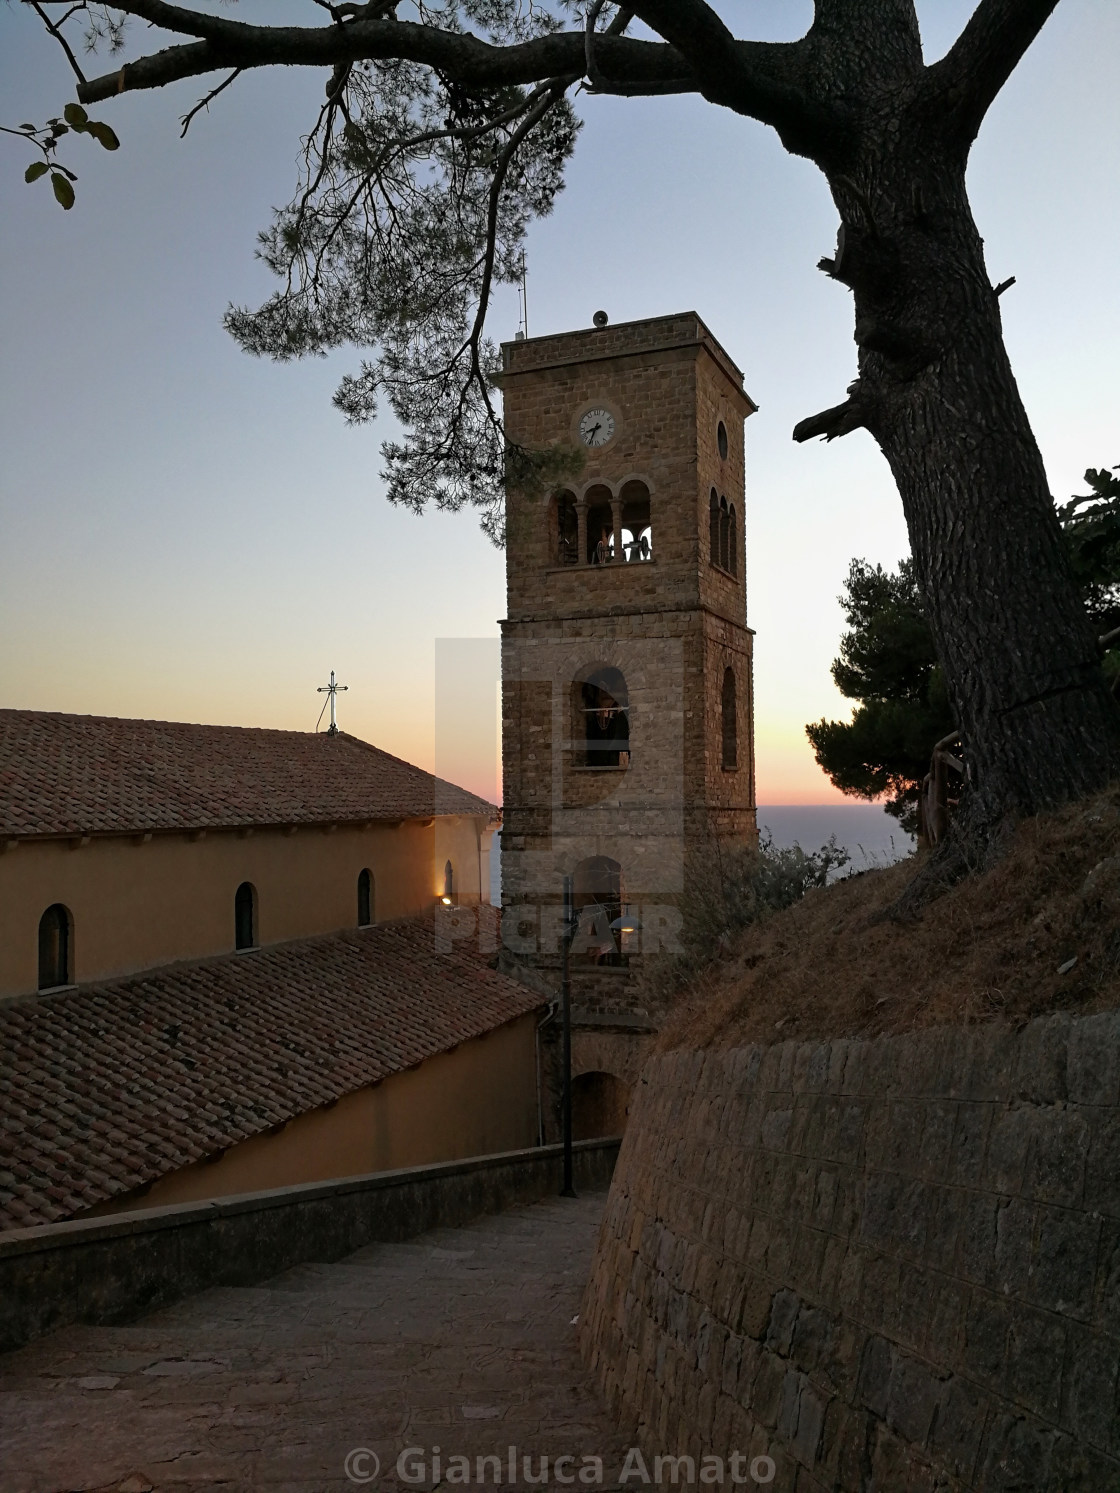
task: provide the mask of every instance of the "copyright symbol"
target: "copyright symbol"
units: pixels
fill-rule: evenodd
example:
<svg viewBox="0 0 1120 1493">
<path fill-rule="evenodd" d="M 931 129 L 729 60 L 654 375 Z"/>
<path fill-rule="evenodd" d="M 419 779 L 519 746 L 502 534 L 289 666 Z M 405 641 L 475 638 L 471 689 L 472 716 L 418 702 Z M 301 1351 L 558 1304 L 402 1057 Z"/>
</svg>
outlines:
<svg viewBox="0 0 1120 1493">
<path fill-rule="evenodd" d="M 344 1460 L 344 1472 L 349 1481 L 359 1484 L 368 1484 L 378 1477 L 380 1468 L 379 1457 L 370 1449 L 358 1447 L 348 1452 Z"/>
</svg>

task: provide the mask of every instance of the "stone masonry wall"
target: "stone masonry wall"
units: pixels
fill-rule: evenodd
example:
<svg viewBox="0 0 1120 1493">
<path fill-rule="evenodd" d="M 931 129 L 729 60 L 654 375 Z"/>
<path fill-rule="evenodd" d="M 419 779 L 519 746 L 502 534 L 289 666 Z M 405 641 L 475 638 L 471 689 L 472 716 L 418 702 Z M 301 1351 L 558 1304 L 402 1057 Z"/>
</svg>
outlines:
<svg viewBox="0 0 1120 1493">
<path fill-rule="evenodd" d="M 1052 1015 L 1021 1028 L 938 1029 L 902 1037 L 657 1056 L 645 1069 L 636 1092 L 581 1317 L 584 1350 L 612 1406 L 652 1454 L 772 1456 L 775 1490 L 848 1492 L 1113 1493 L 1120 1487 L 1120 1418 L 1116 1412 L 1120 1342 L 1120 1012 L 1080 1018 Z"/>
</svg>

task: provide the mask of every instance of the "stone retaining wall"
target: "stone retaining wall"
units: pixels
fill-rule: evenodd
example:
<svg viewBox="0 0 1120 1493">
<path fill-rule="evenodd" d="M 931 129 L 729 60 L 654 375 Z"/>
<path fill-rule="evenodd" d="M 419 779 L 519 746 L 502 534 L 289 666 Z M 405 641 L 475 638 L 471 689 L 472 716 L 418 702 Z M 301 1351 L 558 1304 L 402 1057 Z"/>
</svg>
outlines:
<svg viewBox="0 0 1120 1493">
<path fill-rule="evenodd" d="M 9 1349 L 54 1328 L 73 1323 L 121 1322 L 207 1286 L 253 1284 L 301 1262 L 336 1260 L 369 1243 L 405 1239 L 434 1227 L 447 1227 L 560 1191 L 562 1147 L 546 1147 L 284 1188 L 103 1218 L 8 1231 L 0 1235 L 0 1349 Z M 573 1150 L 576 1188 L 606 1187 L 620 1145 L 616 1139 L 579 1142 Z"/>
<path fill-rule="evenodd" d="M 636 1092 L 581 1318 L 584 1350 L 614 1410 L 652 1453 L 772 1456 L 777 1470 L 772 1489 L 873 1493 L 1040 1490 L 1113 1493 L 1120 1488 L 1120 1109 L 1120 1013 L 1048 1018 L 1021 1028 L 944 1029 L 868 1042 L 792 1043 L 733 1051 L 660 1055 L 647 1066 Z"/>
</svg>

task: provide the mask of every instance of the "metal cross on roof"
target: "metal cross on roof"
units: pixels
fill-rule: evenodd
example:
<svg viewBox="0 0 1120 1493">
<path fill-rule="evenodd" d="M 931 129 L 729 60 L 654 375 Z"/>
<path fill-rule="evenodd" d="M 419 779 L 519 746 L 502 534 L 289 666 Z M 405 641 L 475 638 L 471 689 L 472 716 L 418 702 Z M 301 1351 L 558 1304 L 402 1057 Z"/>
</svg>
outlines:
<svg viewBox="0 0 1120 1493">
<path fill-rule="evenodd" d="M 330 707 L 330 723 L 327 734 L 338 734 L 336 715 L 336 699 L 338 691 L 346 691 L 349 687 L 337 683 L 335 673 L 332 669 L 330 676 L 330 683 L 326 686 L 318 687 L 317 692 L 328 694 Z"/>
</svg>

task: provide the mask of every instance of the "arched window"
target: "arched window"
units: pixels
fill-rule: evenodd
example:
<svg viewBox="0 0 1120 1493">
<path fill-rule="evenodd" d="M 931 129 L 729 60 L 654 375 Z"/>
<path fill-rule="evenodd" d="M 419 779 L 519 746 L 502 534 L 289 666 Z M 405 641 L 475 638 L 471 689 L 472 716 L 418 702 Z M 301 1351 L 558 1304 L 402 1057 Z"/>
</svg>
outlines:
<svg viewBox="0 0 1120 1493">
<path fill-rule="evenodd" d="M 649 490 L 642 482 L 635 480 L 625 484 L 620 491 L 621 515 L 622 561 L 629 563 L 647 561 L 653 558 L 652 533 Z"/>
<path fill-rule="evenodd" d="M 442 900 L 446 904 L 452 903 L 454 899 L 454 875 L 452 863 L 450 859 L 445 862 L 444 875 L 444 887 Z"/>
<path fill-rule="evenodd" d="M 44 990 L 72 983 L 71 928 L 70 914 L 63 904 L 54 904 L 45 911 L 40 920 L 38 934 L 38 989 Z"/>
<path fill-rule="evenodd" d="M 729 505 L 728 533 L 729 537 L 728 570 L 732 576 L 737 576 L 737 552 L 736 519 L 734 505 Z"/>
<path fill-rule="evenodd" d="M 622 915 L 621 865 L 607 856 L 594 856 L 579 862 L 574 868 L 573 883 L 573 904 L 577 920 L 572 952 L 597 963 L 614 964 L 625 962 L 619 951 L 620 939 L 610 926 Z"/>
<path fill-rule="evenodd" d="M 629 766 L 631 752 L 628 697 L 625 678 L 619 669 L 609 666 L 600 666 L 575 681 L 573 688 L 573 731 L 575 764 L 588 767 L 625 768 Z"/>
<path fill-rule="evenodd" d="M 719 508 L 719 563 L 724 570 L 729 570 L 729 515 L 728 506 L 725 498 L 721 496 Z"/>
<path fill-rule="evenodd" d="M 732 667 L 727 667 L 724 672 L 721 705 L 722 741 L 722 767 L 726 770 L 733 770 L 737 768 L 737 693 L 735 676 Z"/>
<path fill-rule="evenodd" d="M 717 491 L 713 486 L 711 490 L 709 509 L 710 539 L 710 562 L 717 567 L 720 563 L 720 525 L 719 502 Z"/>
<path fill-rule="evenodd" d="M 239 950 L 257 947 L 257 913 L 255 888 L 248 882 L 243 882 L 237 889 L 235 896 L 235 948 Z"/>
<path fill-rule="evenodd" d="M 614 560 L 614 522 L 611 490 L 605 486 L 599 485 L 588 490 L 586 500 L 588 504 L 587 519 L 587 549 L 586 560 L 588 564 L 606 564 Z"/>
<path fill-rule="evenodd" d="M 374 896 L 374 880 L 371 871 L 367 868 L 360 872 L 357 884 L 357 922 L 359 927 L 365 927 L 373 924 Z"/>
<path fill-rule="evenodd" d="M 552 560 L 556 565 L 575 564 L 579 562 L 578 545 L 578 522 L 574 496 L 569 492 L 558 493 L 554 501 L 554 525 L 552 551 Z"/>
<path fill-rule="evenodd" d="M 728 453 L 728 440 L 727 431 L 724 423 L 722 420 L 718 422 L 717 431 L 717 446 L 719 454 L 721 460 L 726 460 Z"/>
</svg>

